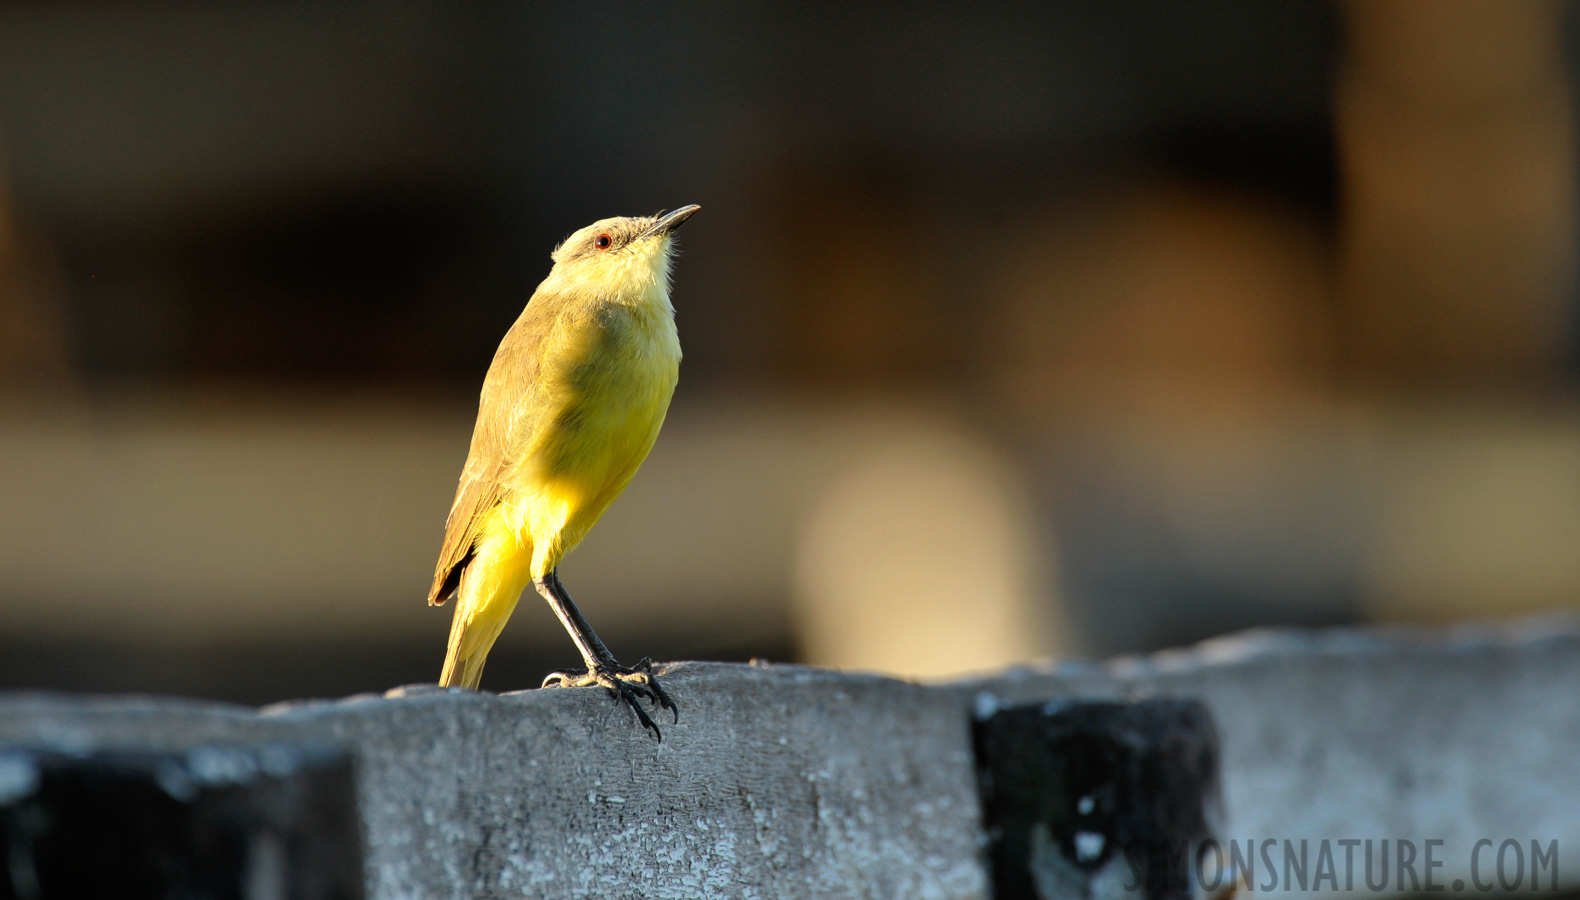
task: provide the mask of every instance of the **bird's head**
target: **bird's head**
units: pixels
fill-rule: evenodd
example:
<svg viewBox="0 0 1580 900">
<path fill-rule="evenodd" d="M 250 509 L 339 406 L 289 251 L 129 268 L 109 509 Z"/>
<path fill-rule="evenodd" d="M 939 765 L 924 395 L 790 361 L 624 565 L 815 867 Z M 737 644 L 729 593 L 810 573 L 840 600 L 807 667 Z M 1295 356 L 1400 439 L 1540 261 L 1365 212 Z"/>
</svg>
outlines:
<svg viewBox="0 0 1580 900">
<path fill-rule="evenodd" d="M 634 299 L 647 295 L 656 287 L 667 297 L 671 244 L 674 232 L 699 209 L 699 205 L 689 205 L 652 217 L 616 217 L 598 221 L 575 232 L 559 245 L 552 254 L 555 264 L 550 279 L 564 281 L 566 286 Z"/>
</svg>

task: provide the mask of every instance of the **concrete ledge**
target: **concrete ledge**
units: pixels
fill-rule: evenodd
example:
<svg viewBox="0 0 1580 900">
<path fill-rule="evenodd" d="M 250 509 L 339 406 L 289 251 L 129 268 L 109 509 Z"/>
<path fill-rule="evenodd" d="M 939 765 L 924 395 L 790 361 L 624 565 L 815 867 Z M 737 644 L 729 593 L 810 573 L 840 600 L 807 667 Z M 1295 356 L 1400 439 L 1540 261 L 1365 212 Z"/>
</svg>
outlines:
<svg viewBox="0 0 1580 900">
<path fill-rule="evenodd" d="M 171 700 L 12 696 L 0 701 L 0 742 L 76 747 L 132 746 L 171 750 L 206 743 L 307 740 L 350 745 L 357 754 L 367 845 L 368 895 L 375 898 L 495 896 L 634 898 L 763 897 L 977 897 L 984 893 L 968 722 L 960 694 L 881 679 L 799 668 L 690 663 L 670 667 L 666 686 L 683 708 L 683 717 L 658 744 L 602 691 L 550 691 L 495 695 L 431 689 L 390 698 L 366 697 L 253 711 Z"/>
<path fill-rule="evenodd" d="M 1440 838 L 1438 882 L 1468 877 L 1471 846 L 1478 839 L 1558 840 L 1560 886 L 1580 885 L 1580 789 L 1580 628 L 1552 624 L 1443 633 L 1355 632 L 1251 634 L 1159 656 L 1021 670 L 972 682 L 931 686 L 796 667 L 683 663 L 668 667 L 666 684 L 684 713 L 657 744 L 600 690 L 487 694 L 423 689 L 257 710 L 165 699 L 0 696 L 0 743 L 81 752 L 99 748 L 179 750 L 207 744 L 283 741 L 346 746 L 356 755 L 369 896 L 590 898 L 805 897 L 981 898 L 989 889 L 971 741 L 971 716 L 981 708 L 1062 698 L 1197 697 L 1213 712 L 1221 740 L 1226 837 L 1243 839 Z"/>
<path fill-rule="evenodd" d="M 1488 883 L 1496 847 L 1509 838 L 1521 843 L 1558 841 L 1557 886 L 1570 891 L 1580 886 L 1580 625 L 1574 619 L 1542 619 L 1448 630 L 1406 629 L 1250 632 L 1151 656 L 1026 668 L 968 684 L 1008 702 L 1067 695 L 1102 697 L 1188 696 L 1201 700 L 1212 712 L 1221 740 L 1226 825 L 1221 838 L 1263 841 L 1282 840 L 1308 841 L 1313 864 L 1324 839 L 1339 857 L 1338 889 L 1316 888 L 1311 893 L 1345 894 L 1341 839 L 1409 839 L 1420 852 L 1428 839 L 1442 840 L 1435 883 L 1446 886 L 1461 878 L 1472 891 L 1471 860 L 1477 840 L 1492 840 L 1494 850 L 1481 852 L 1480 879 Z M 1354 882 L 1362 883 L 1358 848 Z"/>
</svg>

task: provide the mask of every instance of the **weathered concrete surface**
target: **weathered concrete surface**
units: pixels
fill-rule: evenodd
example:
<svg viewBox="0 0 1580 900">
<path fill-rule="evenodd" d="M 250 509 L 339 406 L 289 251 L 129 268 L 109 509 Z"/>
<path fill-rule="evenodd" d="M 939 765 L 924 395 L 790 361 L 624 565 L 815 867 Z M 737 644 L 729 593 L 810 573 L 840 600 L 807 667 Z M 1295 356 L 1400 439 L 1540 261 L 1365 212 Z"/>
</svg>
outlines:
<svg viewBox="0 0 1580 900">
<path fill-rule="evenodd" d="M 174 750 L 202 743 L 283 740 L 341 743 L 357 752 L 371 897 L 702 898 L 981 898 L 987 890 L 967 718 L 988 693 L 1004 702 L 1171 695 L 1200 697 L 1216 717 L 1222 747 L 1226 837 L 1317 841 L 1343 838 L 1444 839 L 1438 883 L 1468 877 L 1471 847 L 1478 838 L 1558 841 L 1560 885 L 1580 886 L 1580 762 L 1580 629 L 1569 623 L 1439 634 L 1359 632 L 1253 634 L 1145 658 L 1024 670 L 981 681 L 928 687 L 802 668 L 686 663 L 671 667 L 666 683 L 684 714 L 657 744 L 599 690 L 492 695 L 433 691 L 254 710 L 172 700 L 11 695 L 0 697 L 0 742 L 70 748 L 126 746 Z"/>
<path fill-rule="evenodd" d="M 1282 868 L 1282 840 L 1309 841 L 1312 865 L 1325 838 L 1336 855 L 1338 891 L 1320 885 L 1313 893 L 1362 893 L 1364 848 L 1355 849 L 1354 891 L 1346 891 L 1342 839 L 1408 839 L 1421 851 L 1427 839 L 1442 839 L 1435 884 L 1470 883 L 1473 845 L 1483 838 L 1494 842 L 1480 857 L 1480 881 L 1494 881 L 1496 847 L 1509 838 L 1524 845 L 1527 891 L 1530 887 L 1530 841 L 1558 842 L 1557 885 L 1572 890 L 1580 886 L 1580 625 L 1567 618 L 1439 631 L 1402 629 L 1251 633 L 1215 640 L 1190 649 L 1097 664 L 1072 663 L 1020 670 L 973 684 L 1008 703 L 1059 695 L 1126 697 L 1165 695 L 1197 697 L 1211 709 L 1220 734 L 1227 839 L 1279 840 L 1273 859 Z"/>
<path fill-rule="evenodd" d="M 370 897 L 699 898 L 976 898 L 985 890 L 968 722 L 960 695 L 884 679 L 806 669 L 693 663 L 670 668 L 665 684 L 684 711 L 660 744 L 636 726 L 630 712 L 598 690 L 525 692 L 500 696 L 435 690 L 387 699 L 373 696 L 262 711 L 167 700 L 12 696 L 0 701 L 0 741 L 71 747 L 130 745 L 169 750 L 206 742 L 309 739 L 351 745 L 358 753 Z"/>
</svg>

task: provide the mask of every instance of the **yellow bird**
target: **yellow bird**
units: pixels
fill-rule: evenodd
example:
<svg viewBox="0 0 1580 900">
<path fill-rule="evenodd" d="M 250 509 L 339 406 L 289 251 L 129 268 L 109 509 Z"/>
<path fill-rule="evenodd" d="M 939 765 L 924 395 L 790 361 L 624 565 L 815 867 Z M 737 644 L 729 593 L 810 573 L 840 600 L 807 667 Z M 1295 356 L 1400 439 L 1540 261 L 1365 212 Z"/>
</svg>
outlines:
<svg viewBox="0 0 1580 900">
<path fill-rule="evenodd" d="M 429 597 L 430 606 L 457 597 L 440 685 L 477 689 L 488 653 L 529 583 L 547 600 L 584 658 L 585 671 L 551 673 L 543 687 L 601 685 L 629 703 L 643 726 L 662 736 L 637 699 L 642 696 L 679 716 L 675 706 L 653 677 L 648 659 L 631 668 L 620 665 L 591 628 L 556 575 L 557 565 L 583 538 L 630 481 L 658 437 L 677 381 L 681 354 L 670 297 L 672 235 L 701 207 L 692 204 L 652 218 L 609 218 L 572 233 L 551 255 L 555 263 L 499 346 L 484 381 L 471 445 L 450 514 Z"/>
</svg>

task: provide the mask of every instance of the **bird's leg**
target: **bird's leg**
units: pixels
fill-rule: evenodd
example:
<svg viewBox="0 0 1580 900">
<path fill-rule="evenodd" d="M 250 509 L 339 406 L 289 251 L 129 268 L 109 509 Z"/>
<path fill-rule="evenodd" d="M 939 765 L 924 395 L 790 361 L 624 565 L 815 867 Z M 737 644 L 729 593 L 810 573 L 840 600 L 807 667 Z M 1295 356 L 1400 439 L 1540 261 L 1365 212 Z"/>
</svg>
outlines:
<svg viewBox="0 0 1580 900">
<path fill-rule="evenodd" d="M 652 661 L 645 657 L 632 668 L 620 665 L 588 624 L 558 577 L 557 570 L 549 573 L 545 580 L 549 591 L 550 603 L 582 653 L 588 669 L 585 675 L 577 674 L 584 684 L 599 683 L 609 687 L 599 676 L 599 669 L 604 670 L 628 685 L 635 685 L 640 693 L 672 712 L 674 721 L 678 721 L 678 709 L 651 673 Z M 561 680 L 552 675 L 544 682 L 554 681 L 557 686 Z"/>
<path fill-rule="evenodd" d="M 616 665 L 614 658 L 586 620 L 559 579 L 555 570 L 534 581 L 537 590 L 548 602 L 573 640 L 589 669 L 602 665 L 609 666 Z"/>
<path fill-rule="evenodd" d="M 678 709 L 651 672 L 651 660 L 646 658 L 633 667 L 626 667 L 619 664 L 585 619 L 557 576 L 557 571 L 552 571 L 534 581 L 534 586 L 547 601 L 569 634 L 581 654 L 587 669 L 580 671 L 552 673 L 543 680 L 542 687 L 571 687 L 600 685 L 626 701 L 635 712 L 643 727 L 649 729 L 661 740 L 661 732 L 637 700 L 642 696 L 671 712 L 678 723 Z"/>
</svg>

